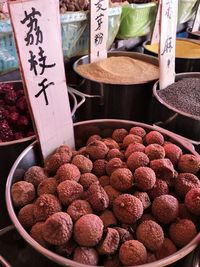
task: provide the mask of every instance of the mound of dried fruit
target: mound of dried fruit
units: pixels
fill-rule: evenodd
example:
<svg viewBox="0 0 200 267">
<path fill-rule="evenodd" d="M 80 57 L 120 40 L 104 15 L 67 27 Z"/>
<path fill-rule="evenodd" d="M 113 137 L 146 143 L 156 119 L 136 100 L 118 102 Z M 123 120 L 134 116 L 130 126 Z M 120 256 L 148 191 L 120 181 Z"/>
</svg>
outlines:
<svg viewBox="0 0 200 267">
<path fill-rule="evenodd" d="M 11 190 L 13 202 L 17 209 L 19 222 L 29 231 L 32 237 L 43 246 L 53 250 L 57 253 L 75 261 L 89 265 L 126 266 L 148 263 L 167 257 L 176 252 L 180 248 L 188 244 L 198 233 L 197 218 L 200 214 L 200 206 L 199 201 L 200 197 L 199 166 L 200 158 L 196 155 L 187 154 L 157 131 L 148 131 L 140 127 L 132 127 L 129 131 L 123 128 L 114 130 L 110 136 L 101 135 L 93 133 L 78 151 L 73 151 L 67 146 L 62 146 L 57 149 L 54 154 L 48 157 L 43 167 L 34 166 L 28 169 L 24 176 L 24 180 L 14 183 Z"/>
</svg>

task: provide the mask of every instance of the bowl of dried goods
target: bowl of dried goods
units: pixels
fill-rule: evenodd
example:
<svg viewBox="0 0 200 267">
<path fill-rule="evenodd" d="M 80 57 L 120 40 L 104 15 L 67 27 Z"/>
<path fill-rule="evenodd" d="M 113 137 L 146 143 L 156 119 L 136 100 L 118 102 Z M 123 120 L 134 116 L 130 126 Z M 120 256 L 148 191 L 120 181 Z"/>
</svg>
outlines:
<svg viewBox="0 0 200 267">
<path fill-rule="evenodd" d="M 40 156 L 39 145 L 36 141 L 23 151 L 14 164 L 8 177 L 6 189 L 6 201 L 9 214 L 14 225 L 24 239 L 39 252 L 55 262 L 63 266 L 81 267 L 92 266 L 130 266 L 157 267 L 166 266 L 177 261 L 195 249 L 200 239 L 198 221 L 200 210 L 199 200 L 200 194 L 200 183 L 199 179 L 200 161 L 200 155 L 171 132 L 157 131 L 155 127 L 136 122 L 120 120 L 106 119 L 80 122 L 74 124 L 76 147 L 72 149 L 65 145 L 62 145 L 42 163 Z"/>
</svg>

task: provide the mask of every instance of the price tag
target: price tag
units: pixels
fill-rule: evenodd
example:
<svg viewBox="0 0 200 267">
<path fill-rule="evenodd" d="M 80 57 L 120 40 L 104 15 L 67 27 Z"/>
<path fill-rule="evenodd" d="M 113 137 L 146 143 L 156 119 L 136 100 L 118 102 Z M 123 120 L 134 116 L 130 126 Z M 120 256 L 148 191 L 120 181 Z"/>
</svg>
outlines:
<svg viewBox="0 0 200 267">
<path fill-rule="evenodd" d="M 159 81 L 160 85 L 160 89 L 163 89 L 175 82 L 175 61 L 176 39 L 177 18 L 178 8 L 178 0 L 161 0 L 161 13 L 160 36 L 159 56 L 160 70 L 160 79 Z"/>
<path fill-rule="evenodd" d="M 9 1 L 8 4 L 19 60 L 20 68 L 23 79 L 25 91 L 35 126 L 35 129 L 39 139 L 43 156 L 45 158 L 62 144 L 67 144 L 73 148 L 74 146 L 74 138 L 73 127 L 70 108 L 63 61 L 61 38 L 61 29 L 59 13 L 59 0 L 19 0 L 15 1 Z"/>
<path fill-rule="evenodd" d="M 99 60 L 107 58 L 107 45 L 108 25 L 108 15 L 109 1 L 107 0 L 90 0 L 90 63 L 95 62 Z"/>
<path fill-rule="evenodd" d="M 155 44 L 159 43 L 160 35 L 159 31 L 160 27 L 160 21 L 161 5 L 161 0 L 160 0 L 158 4 L 158 8 L 156 18 L 154 27 L 151 39 L 150 44 Z"/>
<path fill-rule="evenodd" d="M 194 22 L 192 28 L 192 32 L 194 32 L 199 31 L 200 25 L 200 0 L 198 6 L 196 13 Z"/>
</svg>

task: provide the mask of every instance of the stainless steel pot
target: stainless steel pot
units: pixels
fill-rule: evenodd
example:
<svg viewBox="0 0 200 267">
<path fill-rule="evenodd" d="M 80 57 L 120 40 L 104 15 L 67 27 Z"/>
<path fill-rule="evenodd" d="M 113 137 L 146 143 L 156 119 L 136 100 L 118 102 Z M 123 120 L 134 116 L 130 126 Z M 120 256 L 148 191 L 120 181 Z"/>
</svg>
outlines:
<svg viewBox="0 0 200 267">
<path fill-rule="evenodd" d="M 37 142 L 35 142 L 25 149 L 15 162 L 9 174 L 6 187 L 6 198 L 7 208 L 11 219 L 14 225 L 23 238 L 34 248 L 39 252 L 53 261 L 63 266 L 74 267 L 88 267 L 88 265 L 81 264 L 68 259 L 58 255 L 51 251 L 46 249 L 40 245 L 34 240 L 30 236 L 22 226 L 18 220 L 12 201 L 11 194 L 11 187 L 14 182 L 21 180 L 25 172 L 30 166 L 34 165 L 41 164 L 39 157 L 39 146 Z M 97 120 L 81 122 L 74 124 L 74 129 L 76 137 L 76 141 L 80 144 L 80 142 L 85 140 L 90 134 L 100 133 L 104 134 L 110 132 L 114 129 L 119 128 L 124 128 L 129 129 L 134 126 L 139 126 L 143 127 L 148 131 L 156 129 L 155 127 L 140 123 L 130 121 L 116 120 L 111 120 L 108 119 L 104 120 Z M 188 254 L 196 248 L 200 241 L 200 234 L 198 234 L 189 244 L 170 256 L 161 260 L 152 263 L 141 265 L 139 266 L 146 267 L 161 267 L 169 265 L 177 261 L 183 257 Z M 160 132 L 164 135 L 166 139 L 172 140 L 176 143 L 182 148 L 185 153 L 191 153 L 195 155 L 198 155 L 191 147 L 172 133 L 167 132 L 161 130 Z"/>
<path fill-rule="evenodd" d="M 14 162 L 19 154 L 30 144 L 31 144 L 36 137 L 35 135 L 33 136 L 21 139 L 8 142 L 0 142 L 0 179 L 6 179 L 9 171 Z M 77 109 L 85 102 L 85 97 L 81 96 L 78 97 L 82 98 L 77 103 L 77 98 L 74 96 L 77 94 L 75 90 L 70 87 L 68 87 L 68 91 L 70 99 L 72 117 L 75 118 L 75 114 Z M 15 89 L 16 88 L 23 88 L 23 85 L 21 81 L 11 81 L 7 82 L 4 82 L 0 84 L 5 84 L 12 83 Z"/>
<path fill-rule="evenodd" d="M 199 72 L 200 70 L 200 58 L 184 58 L 176 57 L 175 62 L 175 69 L 176 73 L 194 72 Z M 149 41 L 146 41 L 143 43 L 144 53 L 153 56 L 158 57 L 158 54 L 147 49 L 146 45 L 149 44 Z M 195 40 L 191 39 L 187 39 L 181 38 L 181 40 L 192 41 L 190 42 L 195 42 Z M 200 44 L 199 41 L 198 43 Z"/>
<path fill-rule="evenodd" d="M 186 138 L 196 146 L 200 145 L 200 118 L 196 116 L 188 114 L 177 109 L 171 106 L 165 102 L 159 97 L 157 93 L 159 84 L 160 83 L 156 82 L 153 88 L 153 98 L 151 110 L 150 123 L 158 125 L 169 130 L 182 136 Z M 185 78 L 200 78 L 200 72 L 198 73 L 185 73 L 176 75 L 176 81 Z"/>
<path fill-rule="evenodd" d="M 78 79 L 77 90 L 81 93 L 86 94 L 86 99 L 85 103 L 79 110 L 76 115 L 77 120 L 79 121 L 91 119 L 100 119 L 107 118 L 138 120 L 137 121 L 147 122 L 147 118 L 149 114 L 149 110 L 152 94 L 152 86 L 155 81 L 150 81 L 146 83 L 127 85 L 122 84 L 118 85 L 102 83 L 87 79 L 87 78 L 79 75 L 76 70 L 77 66 L 89 63 L 88 56 L 84 56 L 75 62 L 73 67 L 75 72 L 77 73 Z M 158 61 L 156 58 L 145 55 L 140 53 L 128 52 L 110 52 L 107 56 L 125 56 L 130 57 L 153 64 L 154 65 L 158 66 Z"/>
</svg>

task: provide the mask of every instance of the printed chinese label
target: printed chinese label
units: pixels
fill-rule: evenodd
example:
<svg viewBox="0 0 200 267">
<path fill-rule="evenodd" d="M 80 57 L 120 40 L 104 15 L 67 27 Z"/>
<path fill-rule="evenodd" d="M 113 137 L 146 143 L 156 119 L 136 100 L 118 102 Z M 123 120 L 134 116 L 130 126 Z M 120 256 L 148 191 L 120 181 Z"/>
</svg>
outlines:
<svg viewBox="0 0 200 267">
<path fill-rule="evenodd" d="M 33 116 L 37 134 L 39 138 L 42 151 L 44 158 L 54 151 L 57 147 L 63 144 L 67 144 L 74 148 L 73 127 L 70 108 L 65 76 L 61 40 L 61 29 L 59 17 L 59 0 L 44 0 L 40 1 L 34 0 L 29 0 L 25 1 L 10 1 L 8 4 L 15 37 L 22 75 L 26 92 Z"/>
<path fill-rule="evenodd" d="M 196 13 L 194 22 L 192 28 L 192 32 L 194 32 L 199 31 L 200 27 L 200 0 L 199 3 Z"/>
<path fill-rule="evenodd" d="M 107 0 L 90 0 L 90 61 L 91 63 L 107 57 L 107 44 L 108 24 L 108 7 L 109 1 Z"/>
<path fill-rule="evenodd" d="M 175 60 L 176 38 L 177 19 L 178 7 L 178 0 L 161 0 L 161 13 L 160 36 L 160 49 L 159 53 L 160 71 L 160 89 L 166 88 L 168 86 L 173 83 L 174 83 L 175 79 Z"/>
</svg>

